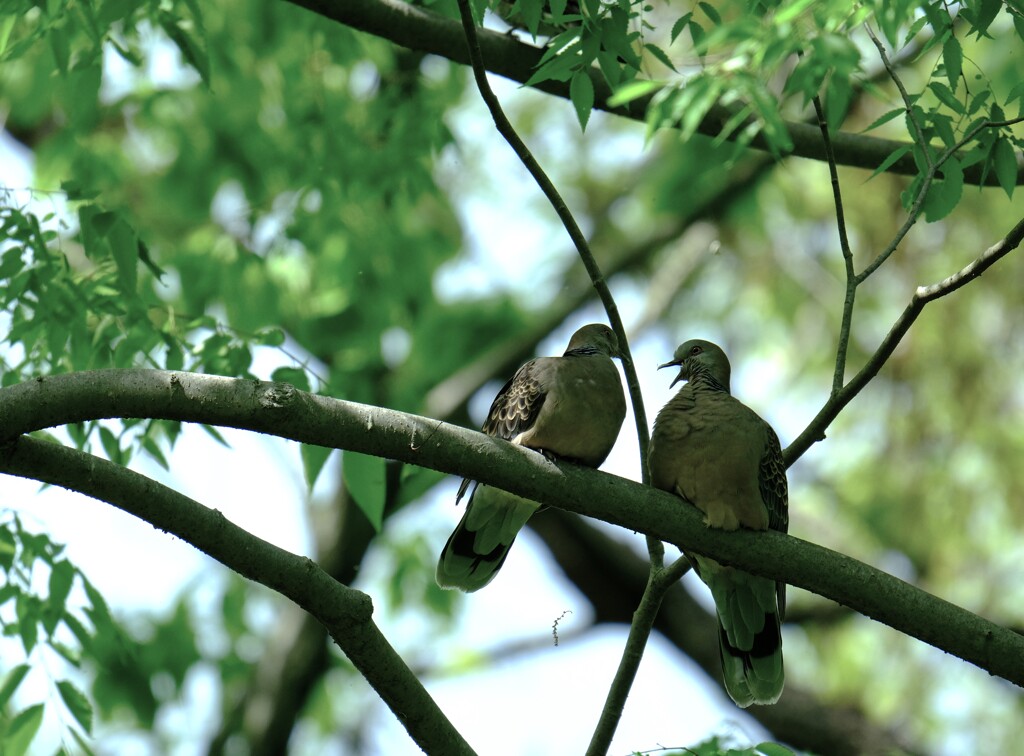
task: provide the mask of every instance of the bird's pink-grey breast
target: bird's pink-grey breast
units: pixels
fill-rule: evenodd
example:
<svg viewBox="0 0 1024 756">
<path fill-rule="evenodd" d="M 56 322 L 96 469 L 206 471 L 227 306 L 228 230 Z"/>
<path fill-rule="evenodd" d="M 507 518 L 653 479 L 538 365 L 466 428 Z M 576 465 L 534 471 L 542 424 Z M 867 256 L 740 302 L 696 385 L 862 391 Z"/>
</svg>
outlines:
<svg viewBox="0 0 1024 756">
<path fill-rule="evenodd" d="M 687 381 L 656 417 L 648 459 L 653 486 L 677 494 L 701 511 L 708 526 L 732 530 L 742 527 L 758 530 L 772 529 L 784 532 L 788 529 L 788 497 L 785 467 L 778 438 L 768 423 L 730 394 L 730 364 L 719 346 L 704 340 L 690 340 L 680 346 L 665 367 L 679 367 L 674 383 Z M 689 557 L 698 575 L 710 588 L 717 608 L 724 686 L 738 706 L 774 703 L 781 694 L 784 678 L 780 628 L 785 608 L 785 585 L 731 568 L 706 557 L 695 555 Z"/>
</svg>

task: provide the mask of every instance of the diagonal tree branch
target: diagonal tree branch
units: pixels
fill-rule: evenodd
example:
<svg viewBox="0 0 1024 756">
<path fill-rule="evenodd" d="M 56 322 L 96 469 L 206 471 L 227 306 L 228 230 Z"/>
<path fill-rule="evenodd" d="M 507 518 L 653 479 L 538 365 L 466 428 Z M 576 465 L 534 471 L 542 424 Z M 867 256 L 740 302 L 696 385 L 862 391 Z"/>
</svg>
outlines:
<svg viewBox="0 0 1024 756">
<path fill-rule="evenodd" d="M 251 534 L 224 518 L 220 513 L 127 468 L 57 444 L 21 437 L 8 444 L 0 456 L 0 466 L 6 472 L 77 491 L 115 506 L 177 536 L 246 577 L 270 587 L 295 602 L 321 622 L 344 653 L 386 703 L 417 744 L 427 753 L 466 754 L 474 753 L 380 631 L 372 619 L 373 606 L 369 596 L 337 582 L 311 560 L 286 551 Z"/>
<path fill-rule="evenodd" d="M 1018 247 L 1024 239 L 1024 218 L 1003 239 L 985 251 L 982 255 L 954 274 L 935 284 L 918 287 L 907 306 L 863 368 L 839 391 L 833 393 L 816 416 L 783 453 L 788 468 L 813 444 L 825 438 L 825 431 L 842 410 L 867 384 L 880 370 L 928 303 L 954 292 L 979 276 L 996 262 Z"/>
<path fill-rule="evenodd" d="M 470 63 L 460 23 L 423 8 L 398 0 L 284 0 L 339 23 L 389 40 L 404 47 L 425 51 L 464 64 Z M 521 83 L 529 79 L 544 51 L 507 35 L 483 29 L 479 33 L 480 45 L 489 71 Z M 873 171 L 894 152 L 909 146 L 907 142 L 840 132 L 832 137 L 837 164 Z M 624 106 L 613 107 L 608 104 L 611 92 L 602 75 L 596 69 L 589 72 L 595 91 L 595 109 L 643 122 L 652 94 L 635 100 Z M 827 159 L 817 126 L 798 122 L 786 122 L 785 127 L 794 145 L 791 155 L 822 161 Z M 731 109 L 720 105 L 714 107 L 698 127 L 698 133 L 717 137 L 736 113 Z M 984 173 L 979 163 L 964 168 L 964 181 L 969 184 L 999 185 L 994 172 Z M 907 153 L 889 167 L 888 173 L 913 176 L 919 172 L 912 155 Z M 570 95 L 568 82 L 549 81 L 536 85 L 536 89 L 567 99 Z M 750 143 L 751 148 L 772 152 L 763 135 L 757 135 Z M 1024 184 L 1024 164 L 1019 159 L 1017 185 Z M 744 130 L 741 124 L 732 134 L 739 134 Z"/>
<path fill-rule="evenodd" d="M 349 449 L 468 477 L 557 508 L 588 515 L 674 544 L 684 551 L 709 556 L 725 564 L 816 592 L 1024 687 L 1024 637 L 847 556 L 778 532 L 722 531 L 705 527 L 695 508 L 681 505 L 677 497 L 616 476 L 550 461 L 532 451 L 477 432 L 401 412 L 307 394 L 289 385 L 176 372 L 138 369 L 92 371 L 47 377 L 0 389 L 0 443 L 12 444 L 24 433 L 67 423 L 106 418 L 160 418 L 241 428 L 328 447 Z M 977 267 L 963 271 L 951 286 L 961 286 L 981 271 Z M 11 470 L 11 460 L 0 458 L 0 471 Z"/>
</svg>

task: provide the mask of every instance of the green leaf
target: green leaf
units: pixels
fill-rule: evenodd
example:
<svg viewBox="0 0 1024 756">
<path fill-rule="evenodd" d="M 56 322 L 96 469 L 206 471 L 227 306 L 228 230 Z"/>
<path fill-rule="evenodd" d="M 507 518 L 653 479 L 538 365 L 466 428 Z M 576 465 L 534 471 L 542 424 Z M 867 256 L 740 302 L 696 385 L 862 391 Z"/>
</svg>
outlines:
<svg viewBox="0 0 1024 756">
<path fill-rule="evenodd" d="M 59 25 L 55 25 L 50 28 L 48 35 L 57 71 L 62 74 L 66 74 L 68 70 L 71 54 L 69 38 L 66 29 Z"/>
<path fill-rule="evenodd" d="M 48 642 L 50 648 L 56 652 L 66 661 L 71 665 L 77 668 L 81 668 L 82 654 L 81 650 L 78 646 L 73 647 L 58 641 L 56 641 L 51 638 Z M 61 619 L 66 619 L 68 615 Z"/>
<path fill-rule="evenodd" d="M 906 111 L 902 108 L 896 108 L 885 113 L 861 131 L 863 133 L 872 130 L 902 115 Z"/>
<path fill-rule="evenodd" d="M 932 38 L 937 40 L 941 38 L 951 27 L 952 22 L 948 14 L 942 11 L 939 3 L 926 2 L 921 4 L 921 9 L 927 19 L 933 30 Z"/>
<path fill-rule="evenodd" d="M 67 196 L 68 200 L 78 201 L 79 200 L 91 200 L 98 196 L 99 192 L 89 189 L 85 189 L 76 179 L 71 179 L 60 182 L 60 188 Z"/>
<path fill-rule="evenodd" d="M 679 119 L 681 139 L 687 140 L 695 134 L 700 124 L 710 108 L 716 100 L 720 91 L 720 82 L 707 77 L 698 77 L 691 80 L 682 91 L 678 100 L 673 103 L 673 117 Z"/>
<path fill-rule="evenodd" d="M 780 8 L 774 19 L 774 23 L 779 24 L 788 23 L 793 20 L 818 0 L 796 0 L 781 8 Z"/>
<path fill-rule="evenodd" d="M 29 664 L 20 664 L 10 669 L 5 676 L 2 684 L 0 684 L 0 710 L 6 709 L 8 702 L 31 668 Z"/>
<path fill-rule="evenodd" d="M 918 35 L 928 21 L 927 16 L 922 15 L 911 25 L 904 39 L 903 45 L 906 46 Z"/>
<path fill-rule="evenodd" d="M 838 132 L 848 112 L 853 93 L 852 87 L 848 78 L 833 75 L 826 91 L 825 104 L 826 122 L 833 132 Z"/>
<path fill-rule="evenodd" d="M 90 742 L 86 740 L 84 736 L 75 728 L 69 728 L 72 735 L 81 753 L 87 756 L 94 756 L 94 751 Z"/>
<path fill-rule="evenodd" d="M 755 751 L 766 756 L 793 756 L 794 752 L 782 745 L 772 742 L 763 742 L 755 746 Z"/>
<path fill-rule="evenodd" d="M 656 45 L 647 42 L 644 47 L 645 50 L 649 52 L 664 65 L 674 72 L 678 73 L 678 71 L 666 52 Z"/>
<path fill-rule="evenodd" d="M 868 180 L 886 171 L 894 164 L 912 149 L 911 145 L 904 145 L 899 147 L 889 154 L 870 176 Z"/>
<path fill-rule="evenodd" d="M 378 533 L 381 529 L 383 521 L 383 513 L 385 502 L 385 459 L 346 450 L 343 454 L 342 469 L 344 482 L 358 505 Z"/>
<path fill-rule="evenodd" d="M 1018 38 L 1024 39 L 1024 16 L 1017 13 L 1011 14 L 1015 31 L 1016 31 Z"/>
<path fill-rule="evenodd" d="M 300 454 L 303 465 L 304 476 L 309 490 L 312 490 L 327 460 L 333 451 L 333 449 L 309 444 L 302 444 L 300 447 Z"/>
<path fill-rule="evenodd" d="M 1018 100 L 1018 117 L 1024 114 L 1024 80 L 1020 81 L 1012 87 L 1006 99 L 1006 104 L 1009 105 Z M 987 93 L 990 90 L 982 90 Z"/>
<path fill-rule="evenodd" d="M 587 70 L 579 70 L 574 74 L 570 84 L 570 98 L 575 108 L 578 120 L 581 126 L 581 130 L 585 131 L 586 126 L 593 109 L 595 97 L 593 84 Z"/>
<path fill-rule="evenodd" d="M 12 30 L 18 17 L 16 13 L 8 13 L 0 21 L 0 58 L 2 58 L 7 49 L 8 44 Z"/>
<path fill-rule="evenodd" d="M 715 137 L 713 141 L 714 146 L 718 147 L 726 142 L 734 133 L 739 128 L 751 118 L 753 111 L 750 106 L 744 106 L 730 116 L 730 117 L 722 126 L 719 132 Z"/>
<path fill-rule="evenodd" d="M 567 53 L 555 57 L 538 67 L 537 71 L 528 79 L 524 86 L 531 87 L 548 80 L 568 81 L 572 78 L 574 71 L 578 68 L 580 59 L 578 55 Z"/>
<path fill-rule="evenodd" d="M 1017 183 L 1018 169 L 1016 154 L 1010 141 L 1004 137 L 1000 137 L 992 147 L 992 162 L 999 184 L 1010 199 Z"/>
<path fill-rule="evenodd" d="M 111 250 L 118 273 L 118 279 L 121 284 L 123 293 L 130 297 L 135 297 L 137 290 L 139 251 L 139 241 L 135 232 L 127 222 L 120 218 L 113 225 L 108 235 Z"/>
<path fill-rule="evenodd" d="M 151 436 L 144 436 L 141 441 L 142 447 L 158 465 L 166 471 L 170 471 L 169 463 L 158 443 Z"/>
<path fill-rule="evenodd" d="M 624 105 L 659 89 L 662 85 L 656 82 L 645 80 L 635 80 L 617 89 L 608 100 L 609 107 L 618 107 Z"/>
<path fill-rule="evenodd" d="M 94 231 L 101 236 L 106 236 L 118 220 L 118 215 L 111 211 L 99 211 L 97 207 L 97 211 L 91 217 L 91 226 Z"/>
<path fill-rule="evenodd" d="M 74 578 L 77 572 L 74 566 L 67 559 L 62 559 L 54 564 L 51 570 L 49 580 L 49 591 L 47 600 L 50 607 L 64 613 L 66 601 L 71 589 Z"/>
<path fill-rule="evenodd" d="M 419 498 L 447 476 L 436 471 L 412 465 L 405 465 L 402 472 L 399 493 L 397 501 L 398 506 L 403 506 Z"/>
<path fill-rule="evenodd" d="M 955 112 L 959 114 L 963 114 L 965 109 L 963 105 L 946 85 L 940 82 L 930 82 L 929 87 L 939 100 L 941 102 Z"/>
<path fill-rule="evenodd" d="M 962 71 L 962 64 L 963 54 L 961 46 L 955 36 L 950 35 L 943 45 L 943 61 L 951 91 L 956 92 Z"/>
<path fill-rule="evenodd" d="M 226 448 L 231 448 L 229 444 L 215 427 L 207 424 L 201 424 L 200 427 L 208 434 Z"/>
<path fill-rule="evenodd" d="M 90 608 L 87 612 L 97 632 L 114 628 L 114 622 L 109 610 L 109 608 L 103 596 L 88 580 L 83 577 L 82 583 L 87 596 L 90 602 Z"/>
<path fill-rule="evenodd" d="M 692 12 L 688 12 L 675 21 L 672 27 L 670 37 L 670 43 L 674 43 L 677 38 L 688 25 L 692 16 Z"/>
<path fill-rule="evenodd" d="M 174 16 L 162 10 L 159 14 L 159 22 L 161 26 L 180 51 L 183 57 L 199 74 L 206 87 L 210 88 L 210 80 L 209 57 L 204 49 L 183 29 L 179 26 Z"/>
<path fill-rule="evenodd" d="M 64 680 L 57 682 L 57 687 L 62 700 L 69 711 L 78 723 L 87 734 L 91 733 L 93 718 L 93 711 L 92 706 L 86 695 L 69 681 Z"/>
<path fill-rule="evenodd" d="M 988 36 L 987 31 L 1002 6 L 1001 0 L 981 0 L 975 6 L 976 14 L 974 15 L 972 29 L 976 34 L 979 39 L 984 36 Z"/>
<path fill-rule="evenodd" d="M 602 50 L 597 54 L 597 58 L 601 72 L 609 86 L 614 91 L 621 84 L 624 78 L 630 79 L 631 77 L 624 76 L 627 67 L 621 63 L 616 55 L 606 50 Z"/>
<path fill-rule="evenodd" d="M 722 26 L 722 20 L 716 8 L 707 2 L 699 2 L 698 5 L 712 23 L 716 26 Z"/>
<path fill-rule="evenodd" d="M 85 450 L 87 446 L 89 437 L 92 431 L 92 423 L 90 423 L 88 429 L 84 423 L 79 422 L 77 423 L 70 423 L 65 427 L 75 446 L 78 450 Z"/>
<path fill-rule="evenodd" d="M 123 457 L 123 452 L 120 447 L 118 439 L 110 429 L 100 425 L 99 432 L 100 439 L 105 453 L 110 461 L 120 465 L 120 461 Z"/>
<path fill-rule="evenodd" d="M 968 110 L 968 115 L 975 115 L 986 103 L 992 94 L 991 90 L 986 89 L 977 93 L 971 100 Z M 1007 99 L 1008 104 L 1013 99 Z"/>
<path fill-rule="evenodd" d="M 924 203 L 924 214 L 927 222 L 935 222 L 944 218 L 954 209 L 962 197 L 963 183 L 963 173 L 960 165 L 954 158 L 948 158 L 940 169 L 943 177 L 941 181 L 933 181 L 931 185 Z"/>
<path fill-rule="evenodd" d="M 140 237 L 137 241 L 137 254 L 139 259 L 150 271 L 161 283 L 165 272 L 152 258 L 148 246 Z"/>
<path fill-rule="evenodd" d="M 36 645 L 38 638 L 38 624 L 41 618 L 39 601 L 34 597 L 21 594 L 16 597 L 15 608 L 17 619 L 17 632 L 22 642 L 26 655 L 30 654 Z"/>
<path fill-rule="evenodd" d="M 4 738 L 2 750 L 5 756 L 23 756 L 28 750 L 42 722 L 44 708 L 43 704 L 37 704 L 20 712 L 11 720 Z"/>
<path fill-rule="evenodd" d="M 5 571 L 11 570 L 16 552 L 16 540 L 8 525 L 5 523 L 0 525 L 0 567 Z"/>
<path fill-rule="evenodd" d="M 97 218 L 102 214 L 98 206 L 91 204 L 85 204 L 78 207 L 78 212 L 81 242 L 85 255 L 93 260 L 98 260 L 106 255 L 106 247 L 102 241 L 102 234 L 97 231 Z"/>
<path fill-rule="evenodd" d="M 69 71 L 65 79 L 67 88 L 66 98 L 68 115 L 71 126 L 78 133 L 87 133 L 94 127 L 97 117 L 102 68 L 99 61 L 90 61 L 83 59 L 73 70 Z"/>
<path fill-rule="evenodd" d="M 93 641 L 92 635 L 82 622 L 82 621 L 72 614 L 66 614 L 63 618 L 63 622 L 71 632 L 82 647 L 88 647 Z"/>
<path fill-rule="evenodd" d="M 254 340 L 261 345 L 272 346 L 276 347 L 285 344 L 285 333 L 280 327 L 274 326 L 259 329 L 254 336 Z"/>
<path fill-rule="evenodd" d="M 703 27 L 696 21 L 691 18 L 688 25 L 693 43 L 694 50 L 699 56 L 703 56 L 707 52 L 706 41 L 706 33 Z"/>
</svg>

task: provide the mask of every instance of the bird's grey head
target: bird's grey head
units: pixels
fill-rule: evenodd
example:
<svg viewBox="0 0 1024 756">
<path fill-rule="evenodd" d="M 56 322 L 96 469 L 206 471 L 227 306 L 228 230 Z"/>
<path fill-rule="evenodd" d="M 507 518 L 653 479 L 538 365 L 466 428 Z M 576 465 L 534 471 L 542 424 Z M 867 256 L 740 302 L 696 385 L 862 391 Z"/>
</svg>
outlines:
<svg viewBox="0 0 1024 756">
<path fill-rule="evenodd" d="M 729 391 L 731 370 L 728 358 L 720 347 L 708 340 L 694 339 L 681 344 L 675 351 L 673 360 L 659 366 L 659 369 L 672 366 L 679 366 L 679 372 L 670 387 L 681 381 L 692 381 L 705 378 L 710 382 L 719 384 L 725 391 Z"/>
<path fill-rule="evenodd" d="M 613 330 L 606 325 L 597 323 L 583 326 L 573 334 L 566 350 L 566 354 L 571 352 L 580 353 L 600 353 L 612 357 L 621 357 L 617 336 Z"/>
</svg>

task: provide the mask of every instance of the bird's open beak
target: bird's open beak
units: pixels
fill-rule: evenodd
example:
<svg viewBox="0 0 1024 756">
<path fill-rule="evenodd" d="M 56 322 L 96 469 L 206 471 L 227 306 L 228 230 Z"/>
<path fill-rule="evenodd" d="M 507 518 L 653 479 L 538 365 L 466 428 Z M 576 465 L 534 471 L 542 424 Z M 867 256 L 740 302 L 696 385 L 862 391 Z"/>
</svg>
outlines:
<svg viewBox="0 0 1024 756">
<path fill-rule="evenodd" d="M 658 370 L 668 367 L 679 367 L 681 362 L 675 361 L 670 361 L 658 366 Z M 683 372 L 681 368 L 679 373 L 674 379 L 670 385 L 670 388 L 674 387 L 677 383 L 684 379 Z"/>
</svg>

